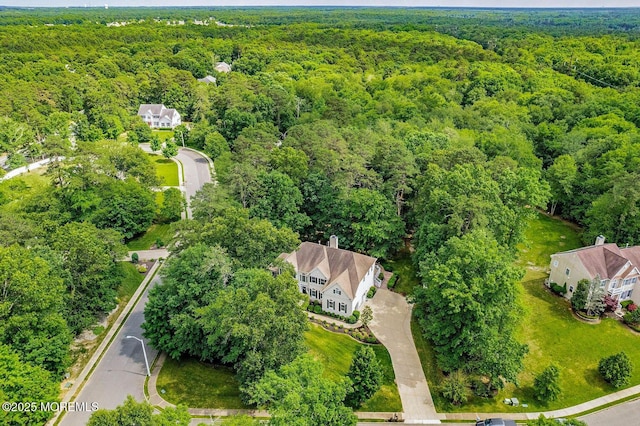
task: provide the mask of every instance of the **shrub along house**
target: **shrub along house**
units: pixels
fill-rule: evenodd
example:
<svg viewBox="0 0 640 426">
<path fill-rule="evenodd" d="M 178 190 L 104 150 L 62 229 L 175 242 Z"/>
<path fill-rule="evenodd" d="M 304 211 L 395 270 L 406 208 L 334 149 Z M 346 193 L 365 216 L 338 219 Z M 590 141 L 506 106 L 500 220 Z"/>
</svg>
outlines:
<svg viewBox="0 0 640 426">
<path fill-rule="evenodd" d="M 579 281 L 583 279 L 596 282 L 610 296 L 619 302 L 626 300 L 633 300 L 637 305 L 640 301 L 640 290 L 635 290 L 640 278 L 640 246 L 620 248 L 614 243 L 605 244 L 604 236 L 598 236 L 594 245 L 551 255 L 550 275 L 548 283 L 555 283 L 562 286 L 566 283 L 567 289 L 565 297 L 571 299 Z"/>
<path fill-rule="evenodd" d="M 348 317 L 362 306 L 366 299 L 367 293 L 372 286 L 381 284 L 377 277 L 380 270 L 375 258 L 338 248 L 338 240 L 337 236 L 331 236 L 328 246 L 304 241 L 297 250 L 291 253 L 283 253 L 278 257 L 293 265 L 298 282 L 299 291 L 309 296 L 310 300 L 320 302 L 324 311 Z"/>
</svg>

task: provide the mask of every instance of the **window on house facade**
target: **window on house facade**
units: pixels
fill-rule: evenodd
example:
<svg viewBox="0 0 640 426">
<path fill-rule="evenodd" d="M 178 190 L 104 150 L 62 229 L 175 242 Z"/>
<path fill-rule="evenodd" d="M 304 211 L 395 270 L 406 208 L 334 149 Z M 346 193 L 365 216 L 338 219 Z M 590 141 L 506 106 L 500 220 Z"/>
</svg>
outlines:
<svg viewBox="0 0 640 426">
<path fill-rule="evenodd" d="M 570 269 L 568 268 L 566 268 L 565 272 L 566 276 L 569 276 L 570 274 Z"/>
<path fill-rule="evenodd" d="M 304 274 L 300 274 L 300 281 L 303 282 L 307 282 L 307 276 Z"/>
<path fill-rule="evenodd" d="M 313 289 L 310 289 L 310 296 L 314 298 L 317 298 L 317 290 Z"/>
<path fill-rule="evenodd" d="M 302 292 L 303 294 L 307 294 L 307 287 L 305 286 L 302 287 Z"/>
<path fill-rule="evenodd" d="M 318 279 L 316 277 L 312 276 L 310 276 L 310 282 L 313 283 L 317 283 L 318 281 Z"/>
<path fill-rule="evenodd" d="M 570 286 L 569 287 L 569 292 L 573 292 L 574 290 L 574 286 L 572 285 Z"/>
<path fill-rule="evenodd" d="M 338 311 L 346 313 L 347 311 L 347 305 L 344 303 L 339 303 L 339 307 Z"/>
<path fill-rule="evenodd" d="M 631 282 L 631 280 L 629 279 L 624 279 L 623 284 L 625 286 L 629 285 Z"/>
<path fill-rule="evenodd" d="M 334 294 L 341 295 L 341 291 L 338 289 L 334 288 L 333 291 Z"/>
<path fill-rule="evenodd" d="M 335 301 L 333 300 L 328 300 L 327 303 L 328 308 L 331 309 L 335 309 Z"/>
<path fill-rule="evenodd" d="M 558 260 L 554 260 L 553 263 L 553 267 L 557 267 L 558 265 Z"/>
<path fill-rule="evenodd" d="M 637 282 L 637 277 L 633 277 L 632 279 L 631 277 L 631 283 L 634 284 Z"/>
<path fill-rule="evenodd" d="M 321 285 L 325 285 L 327 281 L 326 279 L 318 279 L 318 283 Z"/>
<path fill-rule="evenodd" d="M 605 287 L 606 283 L 606 280 L 601 280 L 600 283 L 600 288 L 601 288 Z"/>
<path fill-rule="evenodd" d="M 619 287 L 619 285 L 618 280 L 612 280 L 611 283 L 611 288 L 615 288 L 614 289 Z"/>
</svg>

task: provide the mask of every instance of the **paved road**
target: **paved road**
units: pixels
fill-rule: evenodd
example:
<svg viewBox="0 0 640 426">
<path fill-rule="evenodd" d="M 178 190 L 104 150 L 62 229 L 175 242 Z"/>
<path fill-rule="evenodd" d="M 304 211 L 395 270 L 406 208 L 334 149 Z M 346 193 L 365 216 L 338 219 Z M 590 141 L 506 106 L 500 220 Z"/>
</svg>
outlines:
<svg viewBox="0 0 640 426">
<path fill-rule="evenodd" d="M 435 423 L 440 423 L 438 418 L 427 382 L 422 369 L 410 328 L 411 308 L 406 301 L 405 297 L 385 289 L 379 289 L 374 298 L 369 302 L 373 311 L 373 319 L 369 326 L 373 332 L 389 351 L 403 408 L 404 417 L 409 425 L 413 421 L 420 424 Z"/>
<path fill-rule="evenodd" d="M 580 419 L 586 422 L 588 426 L 640 426 L 640 399 L 638 399 L 633 401 L 627 402 L 607 409 L 599 412 L 580 417 Z"/>
<path fill-rule="evenodd" d="M 123 403 L 129 394 L 139 401 L 145 400 L 143 391 L 146 374 L 144 358 L 140 342 L 134 339 L 126 339 L 127 334 L 141 338 L 142 332 L 141 325 L 144 320 L 143 311 L 148 298 L 148 290 L 160 281 L 160 276 L 156 275 L 117 334 L 83 387 L 75 402 L 97 402 L 100 408 L 112 409 Z M 90 412 L 70 412 L 65 414 L 60 423 L 61 426 L 85 426 L 91 414 Z M 150 364 L 155 358 L 158 352 L 144 342 Z"/>
<path fill-rule="evenodd" d="M 127 335 L 142 337 L 141 325 L 144 321 L 144 307 L 148 299 L 148 290 L 161 281 L 158 274 L 150 284 L 128 317 L 90 376 L 79 394 L 73 401 L 78 402 L 97 402 L 100 408 L 113 409 L 122 403 L 129 394 L 139 401 L 144 401 L 144 384 L 146 376 L 146 370 L 143 353 L 140 342 L 134 339 L 126 339 Z M 177 158 L 183 165 L 185 178 L 184 186 L 188 199 L 207 182 L 211 182 L 208 160 L 196 152 L 181 148 Z M 84 426 L 91 414 L 90 412 L 69 412 L 62 417 L 61 426 Z M 148 360 L 151 364 L 158 352 L 146 344 Z M 190 209 L 188 213 L 191 218 Z"/>
<path fill-rule="evenodd" d="M 184 182 L 180 176 L 181 189 L 185 195 L 187 202 L 190 203 L 191 197 L 206 183 L 212 182 L 209 160 L 196 151 L 188 148 L 179 148 L 178 155 L 174 158 L 181 163 L 184 171 Z M 138 145 L 143 151 L 153 153 L 148 143 Z M 188 204 L 187 211 L 188 218 L 191 218 L 191 210 Z"/>
<path fill-rule="evenodd" d="M 187 200 L 189 204 L 191 199 L 200 188 L 206 183 L 212 182 L 211 175 L 209 169 L 209 164 L 208 160 L 198 153 L 192 150 L 181 148 L 176 158 L 178 160 L 182 163 L 184 171 L 184 183 Z M 192 216 L 190 206 L 188 205 L 187 210 L 187 214 L 190 219 Z"/>
</svg>

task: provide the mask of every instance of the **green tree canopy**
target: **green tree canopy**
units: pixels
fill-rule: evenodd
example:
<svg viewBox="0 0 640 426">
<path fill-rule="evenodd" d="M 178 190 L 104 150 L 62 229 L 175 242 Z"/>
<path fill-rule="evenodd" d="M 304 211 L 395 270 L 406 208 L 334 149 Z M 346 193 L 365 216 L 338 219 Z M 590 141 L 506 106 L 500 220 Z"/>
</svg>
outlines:
<svg viewBox="0 0 640 426">
<path fill-rule="evenodd" d="M 278 372 L 268 371 L 265 375 L 250 391 L 251 401 L 261 406 L 266 406 L 272 416 L 270 422 L 275 426 L 355 426 L 357 419 L 350 409 L 344 406 L 343 402 L 349 387 L 348 382 L 343 381 L 336 383 L 323 376 L 323 367 L 309 355 L 304 355 L 297 358 L 292 362 L 281 367 Z"/>
<path fill-rule="evenodd" d="M 499 377 L 514 383 L 522 367 L 522 359 L 527 350 L 526 345 L 519 344 L 511 335 L 516 322 L 516 309 L 515 305 L 517 284 L 522 276 L 522 271 L 513 266 L 511 257 L 485 230 L 474 230 L 460 238 L 451 238 L 430 260 L 421 263 L 422 286 L 416 290 L 415 296 L 418 319 L 425 336 L 433 342 L 439 367 L 446 371 L 453 371 L 459 369 L 488 376 L 497 386 L 500 382 Z"/>
<path fill-rule="evenodd" d="M 346 402 L 349 406 L 356 407 L 360 406 L 371 397 L 380 388 L 382 380 L 381 366 L 373 350 L 370 346 L 360 346 L 355 353 L 347 375 L 351 381 L 352 387 L 347 394 L 346 398 Z"/>
</svg>

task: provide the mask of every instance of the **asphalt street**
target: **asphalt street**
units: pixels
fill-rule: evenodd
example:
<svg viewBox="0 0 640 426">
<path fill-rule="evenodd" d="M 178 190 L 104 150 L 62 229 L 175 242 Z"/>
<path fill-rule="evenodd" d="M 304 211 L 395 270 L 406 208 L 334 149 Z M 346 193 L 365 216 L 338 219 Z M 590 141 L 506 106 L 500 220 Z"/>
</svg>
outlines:
<svg viewBox="0 0 640 426">
<path fill-rule="evenodd" d="M 134 339 L 126 339 L 127 335 L 142 337 L 141 325 L 144 321 L 144 307 L 148 299 L 148 291 L 160 281 L 159 274 L 149 285 L 138 302 L 135 306 L 90 376 L 74 402 L 98 403 L 99 408 L 112 409 L 123 403 L 128 395 L 132 395 L 137 401 L 144 401 L 144 384 L 146 376 L 146 368 L 141 343 Z M 181 148 L 176 158 L 182 163 L 184 170 L 184 186 L 188 200 L 206 183 L 211 181 L 208 160 L 196 152 Z M 68 412 L 62 418 L 59 426 L 85 426 L 92 412 Z M 145 344 L 148 360 L 151 365 L 158 352 L 147 345 L 145 339 Z M 187 214 L 191 217 L 190 208 Z"/>
<path fill-rule="evenodd" d="M 588 426 L 640 426 L 640 398 L 639 399 L 614 406 L 602 411 L 580 417 L 580 419 L 586 422 Z"/>
<path fill-rule="evenodd" d="M 206 183 L 212 182 L 210 173 L 208 160 L 196 152 L 185 149 L 180 149 L 176 159 L 182 163 L 184 172 L 184 182 L 187 202 L 190 204 L 191 197 Z M 192 218 L 190 206 L 188 206 L 187 211 L 188 217 Z"/>
<path fill-rule="evenodd" d="M 127 335 L 142 337 L 141 325 L 144 320 L 143 310 L 148 298 L 148 291 L 160 281 L 160 277 L 156 275 L 117 334 L 83 387 L 75 402 L 98 403 L 99 408 L 112 409 L 123 403 L 128 395 L 132 395 L 138 401 L 144 401 L 144 384 L 146 377 L 146 368 L 141 343 L 134 339 L 126 339 Z M 92 412 L 79 411 L 66 413 L 60 422 L 60 426 L 85 426 Z M 145 347 L 150 365 L 158 353 L 151 347 L 145 341 Z"/>
</svg>

